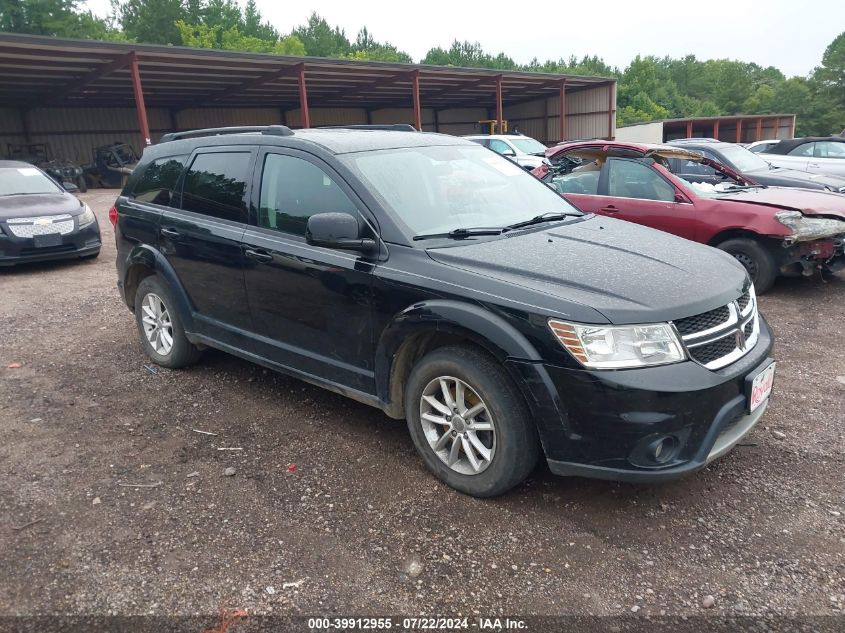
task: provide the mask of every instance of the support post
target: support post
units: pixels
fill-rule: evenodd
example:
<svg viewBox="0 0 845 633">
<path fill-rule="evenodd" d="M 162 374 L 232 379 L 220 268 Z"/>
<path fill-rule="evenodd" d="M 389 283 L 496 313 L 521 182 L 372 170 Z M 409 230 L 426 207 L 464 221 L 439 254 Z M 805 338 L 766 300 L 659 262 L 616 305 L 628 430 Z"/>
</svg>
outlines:
<svg viewBox="0 0 845 633">
<path fill-rule="evenodd" d="M 299 92 L 300 109 L 301 119 L 301 127 L 306 128 L 310 128 L 310 115 L 307 98 L 307 90 L 305 76 L 305 66 L 303 62 L 297 65 L 297 72 Z"/>
<path fill-rule="evenodd" d="M 27 144 L 31 143 L 31 137 L 30 130 L 28 122 L 28 110 L 24 108 L 20 108 L 19 113 L 21 127 L 25 140 Z"/>
<path fill-rule="evenodd" d="M 140 75 L 136 52 L 132 51 L 129 57 L 129 63 L 132 81 L 134 97 L 136 105 L 137 115 L 141 134 L 144 147 L 151 145 L 151 138 Z"/>
<path fill-rule="evenodd" d="M 422 131 L 421 107 L 420 102 L 419 70 L 414 70 L 412 78 L 413 106 L 414 124 L 418 131 Z"/>
<path fill-rule="evenodd" d="M 720 123 L 720 119 L 716 119 L 713 126 L 713 137 L 717 140 L 719 140 Z"/>
<path fill-rule="evenodd" d="M 686 126 L 686 138 L 692 138 L 693 136 L 693 124 L 691 120 L 688 120 Z"/>
<path fill-rule="evenodd" d="M 755 141 L 760 141 L 762 138 L 762 118 L 758 118 L 756 128 Z"/>
<path fill-rule="evenodd" d="M 611 82 L 608 86 L 608 140 L 614 140 L 614 136 L 613 132 L 614 126 L 614 90 L 617 82 Z"/>
<path fill-rule="evenodd" d="M 735 142 L 738 143 L 736 144 L 741 143 L 742 133 L 742 119 L 737 119 L 736 128 L 736 137 Z"/>
<path fill-rule="evenodd" d="M 439 111 L 436 109 L 433 110 L 434 120 L 434 131 L 435 133 L 439 133 Z"/>
<path fill-rule="evenodd" d="M 496 100 L 496 134 L 503 134 L 503 113 L 502 90 L 502 76 L 498 75 L 495 80 Z"/>
<path fill-rule="evenodd" d="M 566 139 L 566 99 L 565 95 L 566 83 L 566 79 L 562 79 L 559 88 L 559 134 L 561 143 Z M 546 129 L 547 137 L 548 135 L 548 129 Z"/>
<path fill-rule="evenodd" d="M 794 138 L 795 124 L 795 115 L 792 115 L 789 126 L 789 132 L 788 139 L 790 139 Z"/>
</svg>

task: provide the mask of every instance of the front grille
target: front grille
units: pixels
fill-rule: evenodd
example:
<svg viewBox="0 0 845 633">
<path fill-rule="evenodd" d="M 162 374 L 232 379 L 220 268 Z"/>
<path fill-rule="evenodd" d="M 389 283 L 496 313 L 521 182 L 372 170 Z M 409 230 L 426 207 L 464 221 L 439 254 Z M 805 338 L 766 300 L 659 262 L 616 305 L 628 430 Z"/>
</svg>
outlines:
<svg viewBox="0 0 845 633">
<path fill-rule="evenodd" d="M 730 317 L 730 312 L 727 306 L 722 307 L 694 316 L 681 319 L 675 321 L 675 325 L 681 335 L 693 334 L 711 329 L 727 322 Z"/>
<path fill-rule="evenodd" d="M 694 360 L 704 365 L 711 363 L 733 352 L 736 348 L 736 341 L 734 337 L 727 336 L 720 339 L 714 342 L 690 349 L 690 354 Z"/>
<path fill-rule="evenodd" d="M 752 287 L 736 300 L 726 305 L 704 313 L 674 321 L 675 326 L 691 359 L 709 369 L 718 369 L 726 366 L 741 358 L 756 345 L 759 334 L 759 324 L 757 313 L 756 298 Z"/>
<path fill-rule="evenodd" d="M 46 216 L 26 218 L 11 218 L 6 221 L 9 230 L 13 236 L 21 238 L 31 238 L 37 235 L 42 235 L 58 233 L 64 235 L 71 233 L 74 229 L 74 221 L 71 215 L 67 214 Z"/>
</svg>

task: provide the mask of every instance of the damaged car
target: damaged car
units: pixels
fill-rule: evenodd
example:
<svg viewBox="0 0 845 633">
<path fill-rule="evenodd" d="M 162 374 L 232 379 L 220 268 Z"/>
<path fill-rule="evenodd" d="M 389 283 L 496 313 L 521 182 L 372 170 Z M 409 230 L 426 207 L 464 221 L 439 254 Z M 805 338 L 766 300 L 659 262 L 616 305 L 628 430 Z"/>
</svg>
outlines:
<svg viewBox="0 0 845 633">
<path fill-rule="evenodd" d="M 552 165 L 539 167 L 532 172 L 582 211 L 605 215 L 655 228 L 724 250 L 741 262 L 753 280 L 759 294 L 768 290 L 778 276 L 814 275 L 815 271 L 834 272 L 845 267 L 845 196 L 824 191 L 764 186 L 697 151 L 672 146 L 600 141 L 587 141 L 562 144 L 548 150 L 547 155 Z M 723 179 L 717 184 L 689 181 L 671 172 L 670 161 L 684 161 L 709 167 L 719 173 Z M 568 174 L 555 166 L 563 156 L 581 158 L 585 163 Z"/>
</svg>

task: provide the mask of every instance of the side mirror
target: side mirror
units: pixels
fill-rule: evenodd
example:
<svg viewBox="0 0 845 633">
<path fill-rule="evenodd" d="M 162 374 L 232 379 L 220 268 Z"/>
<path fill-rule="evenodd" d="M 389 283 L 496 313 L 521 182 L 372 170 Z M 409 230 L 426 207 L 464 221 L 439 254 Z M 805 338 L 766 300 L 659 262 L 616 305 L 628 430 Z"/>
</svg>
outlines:
<svg viewBox="0 0 845 633">
<path fill-rule="evenodd" d="M 364 252 L 375 250 L 377 245 L 375 240 L 360 237 L 360 227 L 355 217 L 347 213 L 319 213 L 309 217 L 306 227 L 306 242 L 312 245 L 330 248 L 354 250 Z"/>
<path fill-rule="evenodd" d="M 503 156 L 511 157 L 515 157 L 516 155 L 515 151 L 513 149 L 507 148 L 509 149 L 506 149 L 501 152 Z"/>
<path fill-rule="evenodd" d="M 685 203 L 690 204 L 691 200 L 684 194 L 678 191 L 676 191 L 674 198 L 674 203 Z"/>
</svg>

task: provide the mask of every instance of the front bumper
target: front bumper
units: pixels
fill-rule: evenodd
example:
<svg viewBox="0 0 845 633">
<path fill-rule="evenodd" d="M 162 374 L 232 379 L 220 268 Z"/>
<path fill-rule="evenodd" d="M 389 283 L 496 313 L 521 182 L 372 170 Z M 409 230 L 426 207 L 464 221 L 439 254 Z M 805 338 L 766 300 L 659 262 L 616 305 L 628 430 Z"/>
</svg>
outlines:
<svg viewBox="0 0 845 633">
<path fill-rule="evenodd" d="M 0 266 L 8 266 L 24 263 L 71 259 L 93 255 L 99 252 L 101 248 L 101 235 L 97 221 L 83 228 L 60 236 L 60 243 L 53 246 L 37 247 L 33 238 L 22 238 L 11 236 L 5 227 L 0 227 Z"/>
<path fill-rule="evenodd" d="M 636 482 L 654 482 L 675 479 L 700 469 L 726 453 L 748 433 L 762 416 L 767 405 L 762 405 L 750 415 L 746 414 L 746 378 L 766 366 L 773 343 L 771 331 L 761 315 L 759 340 L 752 350 L 736 362 L 724 368 L 711 371 L 693 362 L 633 370 L 603 371 L 574 370 L 550 365 L 512 361 L 512 367 L 522 378 L 529 391 L 529 401 L 536 420 L 550 469 L 556 474 Z M 671 458 L 659 463 L 649 460 L 646 449 L 664 437 L 671 437 Z"/>
</svg>

